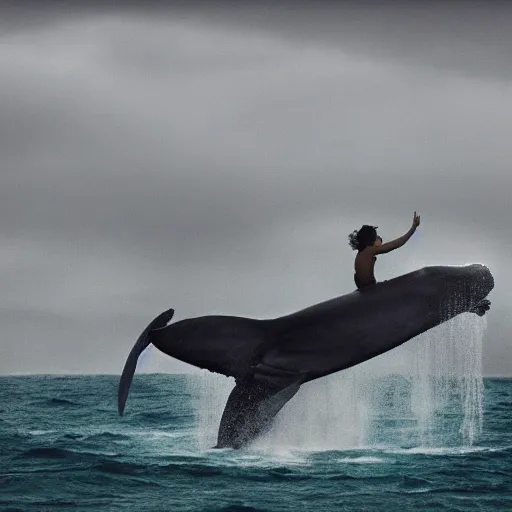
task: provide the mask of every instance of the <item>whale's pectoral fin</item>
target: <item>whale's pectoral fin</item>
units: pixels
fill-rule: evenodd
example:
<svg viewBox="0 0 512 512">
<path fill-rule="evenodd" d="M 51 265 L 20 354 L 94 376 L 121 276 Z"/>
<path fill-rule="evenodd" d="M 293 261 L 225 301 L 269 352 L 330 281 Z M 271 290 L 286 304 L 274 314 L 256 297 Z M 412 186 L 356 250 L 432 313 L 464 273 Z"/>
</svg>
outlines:
<svg viewBox="0 0 512 512">
<path fill-rule="evenodd" d="M 488 299 L 484 299 L 481 301 L 472 308 L 468 311 L 476 314 L 479 316 L 483 316 L 490 308 L 491 303 Z"/>
<path fill-rule="evenodd" d="M 118 390 L 118 412 L 122 417 L 124 410 L 130 387 L 136 368 L 138 359 L 141 353 L 150 345 L 149 332 L 153 329 L 165 326 L 171 319 L 174 313 L 174 309 L 169 309 L 156 317 L 146 328 L 139 337 L 132 349 L 125 364 L 120 380 Z"/>
<path fill-rule="evenodd" d="M 296 394 L 304 380 L 304 376 L 300 374 L 295 374 L 295 379 L 284 386 L 252 377 L 242 382 L 238 382 L 229 397 L 220 423 L 218 437 L 217 448 L 229 447 L 240 448 L 264 433 L 269 427 L 273 419 L 286 403 Z"/>
</svg>

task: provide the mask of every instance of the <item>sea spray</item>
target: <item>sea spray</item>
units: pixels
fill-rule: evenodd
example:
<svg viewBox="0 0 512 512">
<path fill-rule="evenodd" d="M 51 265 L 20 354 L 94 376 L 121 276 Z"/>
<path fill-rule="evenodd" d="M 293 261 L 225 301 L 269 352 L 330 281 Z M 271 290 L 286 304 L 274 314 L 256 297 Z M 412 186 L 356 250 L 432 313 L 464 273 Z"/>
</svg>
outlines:
<svg viewBox="0 0 512 512">
<path fill-rule="evenodd" d="M 411 407 L 418 420 L 418 430 L 419 444 L 424 447 L 461 446 L 472 446 L 482 432 L 483 416 L 482 343 L 487 322 L 485 317 L 479 317 L 472 313 L 465 313 L 454 317 L 432 330 L 422 334 L 411 342 L 413 358 L 411 380 L 412 386 Z M 448 317 L 459 308 L 460 297 L 454 296 L 444 307 L 443 313 Z"/>
<path fill-rule="evenodd" d="M 367 383 L 367 367 L 363 365 L 359 366 L 304 384 L 292 400 L 286 404 L 277 417 L 270 432 L 254 443 L 256 447 L 271 450 L 284 446 L 296 449 L 305 449 L 314 451 L 339 450 L 360 447 L 364 442 L 364 435 L 368 427 L 369 404 L 366 398 L 368 394 Z"/>
<path fill-rule="evenodd" d="M 223 411 L 229 395 L 235 384 L 234 379 L 204 370 L 191 380 L 195 393 L 198 397 L 196 409 L 197 433 L 197 443 L 199 451 L 203 451 L 213 448 L 217 443 L 218 429 Z"/>
<path fill-rule="evenodd" d="M 482 341 L 487 319 L 466 313 L 449 320 L 391 351 L 351 368 L 303 385 L 299 391 L 281 410 L 269 432 L 254 443 L 254 448 L 273 452 L 284 449 L 296 449 L 316 451 L 379 447 L 398 448 L 424 447 L 432 449 L 474 445 L 482 429 L 483 393 L 482 364 Z M 198 448 L 202 450 L 215 446 L 220 419 L 230 392 L 234 386 L 234 379 L 205 371 L 194 380 L 198 396 L 196 411 Z M 456 307 L 456 301 L 446 307 Z"/>
</svg>

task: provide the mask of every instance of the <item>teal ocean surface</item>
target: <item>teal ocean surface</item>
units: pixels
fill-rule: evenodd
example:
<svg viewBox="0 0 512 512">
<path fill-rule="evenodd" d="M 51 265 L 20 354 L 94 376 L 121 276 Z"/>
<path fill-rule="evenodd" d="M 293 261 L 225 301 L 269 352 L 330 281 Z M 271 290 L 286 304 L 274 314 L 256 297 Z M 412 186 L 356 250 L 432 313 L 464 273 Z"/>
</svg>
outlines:
<svg viewBox="0 0 512 512">
<path fill-rule="evenodd" d="M 225 399 L 233 383 L 230 379 L 208 373 L 196 375 L 136 375 L 123 419 L 116 412 L 118 376 L 25 376 L 0 378 L 0 511 L 132 511 L 136 512 L 179 511 L 229 512 L 296 511 L 512 511 L 512 379 L 485 379 L 476 383 L 415 383 L 401 376 L 370 379 L 319 382 L 285 407 L 274 429 L 257 444 L 241 451 L 211 449 Z"/>
</svg>

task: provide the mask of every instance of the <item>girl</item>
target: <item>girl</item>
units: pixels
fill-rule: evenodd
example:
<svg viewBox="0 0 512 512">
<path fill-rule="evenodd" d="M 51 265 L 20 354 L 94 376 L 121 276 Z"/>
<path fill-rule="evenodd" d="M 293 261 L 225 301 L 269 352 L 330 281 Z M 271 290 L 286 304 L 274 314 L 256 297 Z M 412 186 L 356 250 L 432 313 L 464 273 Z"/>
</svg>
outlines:
<svg viewBox="0 0 512 512">
<path fill-rule="evenodd" d="M 400 237 L 392 241 L 386 243 L 382 243 L 382 238 L 377 235 L 376 227 L 365 225 L 358 231 L 356 230 L 349 235 L 349 243 L 352 249 L 359 251 L 355 259 L 355 271 L 354 278 L 356 286 L 359 290 L 376 284 L 374 273 L 374 267 L 376 259 L 376 255 L 387 253 L 404 245 L 412 235 L 420 224 L 420 216 L 414 212 L 413 222 L 411 227 L 407 233 Z"/>
</svg>

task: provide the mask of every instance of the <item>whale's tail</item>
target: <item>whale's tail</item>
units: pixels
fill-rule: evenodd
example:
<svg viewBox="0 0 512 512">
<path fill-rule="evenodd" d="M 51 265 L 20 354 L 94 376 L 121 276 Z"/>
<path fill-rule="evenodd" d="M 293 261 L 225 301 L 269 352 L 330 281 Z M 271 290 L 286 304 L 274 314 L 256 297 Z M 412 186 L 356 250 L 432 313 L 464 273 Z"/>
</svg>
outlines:
<svg viewBox="0 0 512 512">
<path fill-rule="evenodd" d="M 138 359 L 140 355 L 148 346 L 151 342 L 150 341 L 149 332 L 154 329 L 163 327 L 170 321 L 174 314 L 174 309 L 169 309 L 158 316 L 147 326 L 138 339 L 132 349 L 126 361 L 120 380 L 118 390 L 118 410 L 121 417 L 123 414 L 130 387 L 136 368 Z"/>
</svg>

